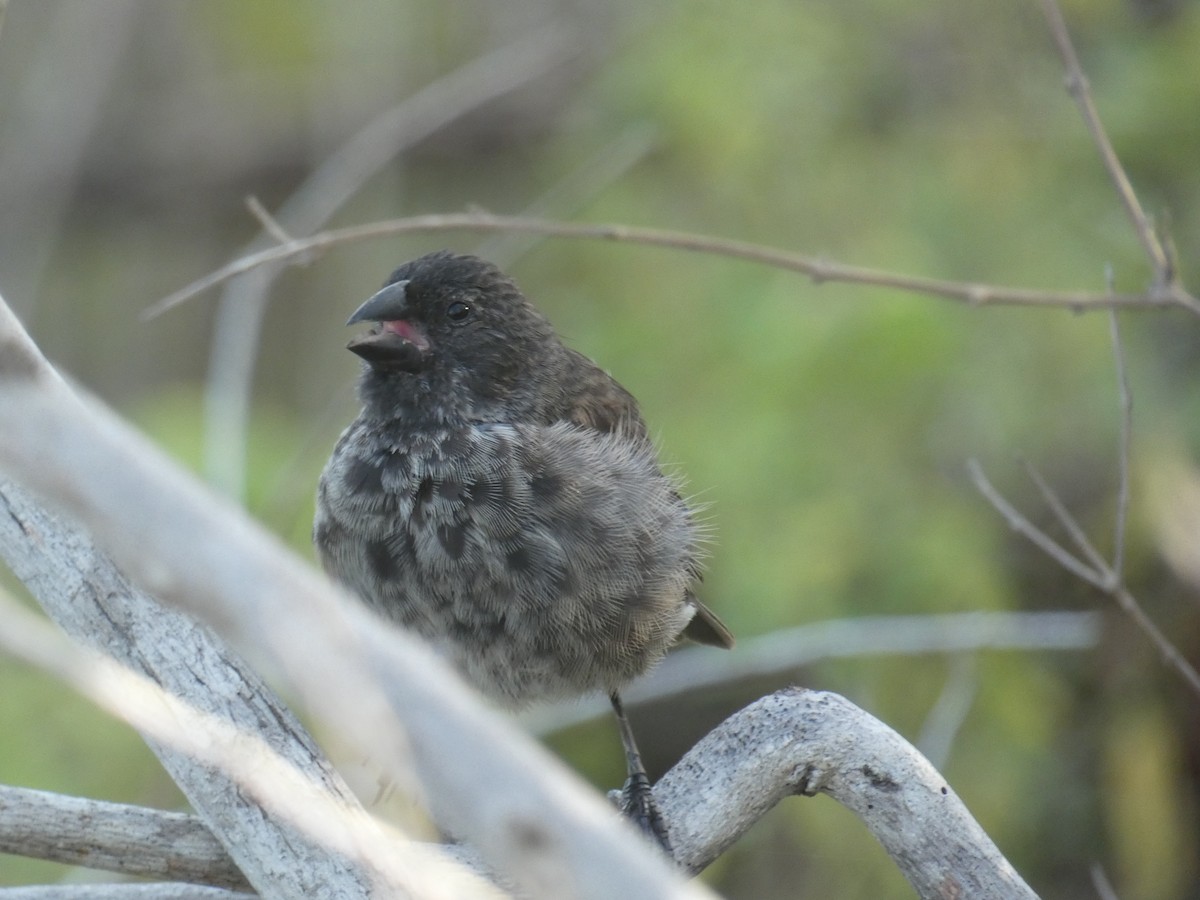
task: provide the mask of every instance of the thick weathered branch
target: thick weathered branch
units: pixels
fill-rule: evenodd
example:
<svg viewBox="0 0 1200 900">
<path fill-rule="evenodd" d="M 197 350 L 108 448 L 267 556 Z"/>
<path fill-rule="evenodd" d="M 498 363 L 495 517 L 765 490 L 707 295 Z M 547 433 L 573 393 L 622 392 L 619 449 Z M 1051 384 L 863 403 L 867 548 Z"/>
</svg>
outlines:
<svg viewBox="0 0 1200 900">
<path fill-rule="evenodd" d="M 256 675 L 206 630 L 178 612 L 164 608 L 130 584 L 83 532 L 58 519 L 13 483 L 0 478 L 0 549 L 11 569 L 66 632 L 151 679 L 198 710 L 257 736 L 350 811 L 361 807 L 295 718 Z M 369 894 L 371 876 L 354 864 L 304 840 L 289 823 L 273 819 L 222 772 L 152 738 L 147 741 L 191 803 L 219 837 L 252 883 L 275 882 L 283 892 L 305 892 L 317 884 L 334 883 L 351 893 Z"/>
<path fill-rule="evenodd" d="M 330 794 L 324 785 L 274 751 L 258 734 L 232 726 L 229 722 L 191 707 L 147 677 L 131 672 L 106 656 L 70 640 L 53 626 L 0 595 L 0 649 L 56 676 L 102 707 L 137 728 L 146 738 L 219 773 L 235 785 L 246 805 L 260 809 L 266 831 L 285 821 L 313 846 L 312 855 L 347 858 L 369 873 L 379 869 L 380 877 L 373 880 L 390 895 L 491 900 L 506 896 L 483 877 L 478 863 L 466 871 L 441 848 L 406 840 Z M 49 798 L 56 799 L 60 814 L 73 803 L 89 803 L 43 794 L 38 805 L 16 794 L 13 805 L 35 806 L 38 815 L 22 817 L 18 808 L 3 816 L 15 828 L 41 825 L 42 839 L 23 830 L 0 834 L 3 844 L 41 849 L 51 847 L 56 859 L 73 862 L 81 844 L 106 834 L 101 822 L 79 824 L 76 815 L 58 828 L 64 837 L 55 837 Z M 95 861 L 120 871 L 174 872 L 178 867 L 176 852 L 145 842 L 133 847 L 122 837 L 115 848 L 92 854 Z M 324 872 L 328 864 L 318 857 L 307 876 L 314 889 L 346 896 L 352 891 Z M 209 877 L 202 863 L 212 857 L 210 852 L 184 873 L 207 883 L 226 884 L 225 870 L 237 868 L 230 862 L 218 867 L 215 877 Z M 86 816 L 128 819 L 128 808 L 106 803 L 102 809 L 85 809 Z M 145 820 L 162 822 L 161 829 L 173 835 L 180 831 L 180 819 L 142 810 Z M 248 854 L 272 841 L 257 841 L 258 831 L 242 827 Z M 269 895 L 281 894 L 274 882 L 267 884 Z M 107 832 L 111 834 L 121 822 L 109 822 Z M 74 834 L 74 845 L 65 840 Z"/>
<path fill-rule="evenodd" d="M 161 878 L 230 888 L 247 889 L 247 881 L 209 828 L 196 816 L 63 795 L 0 784 L 0 852 L 146 877 Z"/>
<path fill-rule="evenodd" d="M 4 888 L 0 888 L 0 900 L 244 900 L 251 895 L 220 888 L 171 882 L 148 884 L 81 884 Z"/>
<path fill-rule="evenodd" d="M 69 796 L 50 792 L 0 785 L 0 852 L 147 878 L 170 878 L 189 883 L 245 891 L 249 887 L 239 869 L 205 823 L 196 815 Z M 422 866 L 453 861 L 479 877 L 488 877 L 478 855 L 465 846 L 408 842 L 413 851 L 408 860 Z M 455 885 L 455 898 L 480 895 L 497 898 L 510 896 L 498 890 L 478 890 L 484 883 L 470 884 L 460 878 Z M 431 874 L 447 882 L 447 868 Z M 157 885 L 163 889 L 177 882 L 164 882 Z M 8 897 L 0 888 L 0 900 Z"/>
<path fill-rule="evenodd" d="M 677 861 L 691 872 L 704 868 L 774 806 L 787 796 L 826 793 L 855 813 L 881 843 L 922 898 L 970 897 L 974 900 L 1017 900 L 1036 896 L 1013 869 L 933 766 L 897 733 L 839 695 L 796 688 L 765 697 L 734 715 L 698 743 L 656 786 L 655 795 L 671 826 Z"/>
<path fill-rule="evenodd" d="M 891 729 L 838 695 L 796 688 L 765 697 L 729 718 L 692 749 L 657 785 L 654 792 L 671 825 L 677 860 L 693 873 L 706 867 L 776 804 L 792 796 L 825 793 L 857 814 L 889 853 L 922 899 L 956 896 L 1001 900 L 1035 896 L 987 837 L 943 779 L 916 749 Z M 117 826 L 132 815 L 154 833 L 163 827 L 190 836 L 188 847 L 210 866 L 215 840 L 204 844 L 202 825 L 191 817 L 27 792 L 14 792 L 14 802 L 23 804 L 25 793 L 56 807 L 89 804 L 95 826 L 77 839 L 92 846 L 90 860 L 117 858 L 128 845 Z M 44 828 L 28 837 L 24 845 L 49 845 L 56 837 L 53 819 L 43 817 Z M 151 843 L 137 847 L 139 853 L 161 853 Z M 156 819 L 167 824 L 155 829 Z"/>
<path fill-rule="evenodd" d="M 24 491 L 0 477 L 0 550 L 64 626 L 120 657 L 126 666 L 73 642 L 10 601 L 0 602 L 0 648 L 47 670 L 139 730 L 258 889 L 269 897 L 326 889 L 348 897 L 371 895 L 380 887 L 403 896 L 453 898 L 496 893 L 473 872 L 461 871 L 443 855 L 389 833 L 368 817 L 283 704 L 206 630 L 182 615 L 162 608 L 128 584 L 112 563 L 75 528 L 39 507 Z M 174 862 L 126 856 L 115 869 L 129 872 L 148 866 L 151 875 Z M 221 868 L 210 878 L 198 863 L 191 875 L 206 883 L 224 885 L 230 880 Z M 22 840 L 20 830 L 0 836 L 5 844 Z"/>
</svg>

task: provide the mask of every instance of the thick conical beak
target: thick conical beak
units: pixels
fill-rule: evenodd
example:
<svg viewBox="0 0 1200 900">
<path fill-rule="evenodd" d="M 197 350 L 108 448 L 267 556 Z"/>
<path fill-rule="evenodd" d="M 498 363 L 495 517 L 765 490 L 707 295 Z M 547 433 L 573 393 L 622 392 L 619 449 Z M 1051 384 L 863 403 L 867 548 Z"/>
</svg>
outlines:
<svg viewBox="0 0 1200 900">
<path fill-rule="evenodd" d="M 361 357 L 375 369 L 417 372 L 427 364 L 430 344 L 422 329 L 408 320 L 409 309 L 406 293 L 408 281 L 399 281 L 385 287 L 370 298 L 352 314 L 346 325 L 367 321 L 379 323 L 369 331 L 355 337 L 348 343 L 347 348 Z"/>
<path fill-rule="evenodd" d="M 358 308 L 347 321 L 346 326 L 365 321 L 384 321 L 405 319 L 407 311 L 407 297 L 406 292 L 409 280 L 401 280 L 386 286 L 371 297 Z"/>
</svg>

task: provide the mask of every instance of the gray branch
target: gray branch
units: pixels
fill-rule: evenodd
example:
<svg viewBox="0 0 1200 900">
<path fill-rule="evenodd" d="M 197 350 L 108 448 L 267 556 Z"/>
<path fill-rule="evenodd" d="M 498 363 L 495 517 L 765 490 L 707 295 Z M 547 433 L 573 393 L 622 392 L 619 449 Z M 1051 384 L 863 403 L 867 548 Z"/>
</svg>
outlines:
<svg viewBox="0 0 1200 900">
<path fill-rule="evenodd" d="M 254 734 L 349 810 L 360 807 L 357 801 L 292 714 L 253 672 L 203 627 L 181 613 L 164 608 L 129 582 L 83 532 L 54 516 L 15 484 L 0 478 L 0 548 L 10 568 L 63 630 L 83 643 L 100 650 L 133 671 L 145 675 L 198 710 Z M 224 773 L 148 736 L 146 741 L 188 799 L 253 884 L 275 883 L 280 895 L 302 895 L 322 884 L 339 884 L 348 896 L 367 896 L 374 875 L 304 839 L 291 824 L 264 811 Z"/>
<path fill-rule="evenodd" d="M 699 742 L 657 785 L 654 793 L 671 828 L 677 859 L 689 872 L 703 869 L 783 798 L 825 793 L 856 814 L 881 843 L 921 898 L 971 897 L 975 900 L 1022 900 L 1036 897 L 991 841 L 938 772 L 917 750 L 890 728 L 837 694 L 794 688 L 768 696 L 737 713 Z"/>
<path fill-rule="evenodd" d="M 989 900 L 1036 897 L 973 819 L 939 773 L 900 735 L 838 695 L 792 688 L 762 699 L 729 718 L 695 747 L 656 786 L 655 793 L 671 827 L 678 863 L 692 873 L 705 868 L 776 804 L 793 795 L 825 793 L 857 814 L 889 853 L 921 897 L 967 896 Z M 190 865 L 196 873 L 227 870 L 217 843 L 195 817 L 12 789 L 0 789 L 0 809 L 31 804 L 47 810 L 37 817 L 11 812 L 12 823 L 28 822 L 26 834 L 6 834 L 6 819 L 0 815 L 0 850 L 131 871 L 162 874 L 168 867 L 161 859 L 169 855 L 174 866 Z M 158 840 L 132 841 L 121 830 L 128 821 L 152 836 L 164 831 L 181 837 L 169 846 Z M 68 822 L 55 821 L 54 810 L 72 815 L 85 804 L 91 826 L 72 832 Z M 143 858 L 137 870 L 126 864 L 129 853 Z M 69 846 L 75 840 L 88 847 L 87 858 Z"/>
<path fill-rule="evenodd" d="M 686 646 L 671 654 L 659 667 L 621 693 L 628 709 L 644 703 L 658 703 L 729 685 L 743 679 L 789 680 L 799 669 L 830 659 L 872 655 L 958 654 L 987 650 L 1078 650 L 1094 648 L 1099 640 L 1103 615 L 1094 611 L 1002 612 L 971 612 L 918 615 L 868 616 L 820 621 L 739 640 L 736 653 L 714 654 L 706 647 Z M 534 733 L 545 734 L 611 714 L 611 707 L 604 697 L 545 706 L 523 714 L 522 720 Z"/>
<path fill-rule="evenodd" d="M 152 884 L 82 884 L 0 888 L 0 900 L 246 900 L 250 895 L 219 888 L 169 882 Z"/>
<path fill-rule="evenodd" d="M 165 878 L 220 887 L 246 889 L 247 881 L 210 829 L 196 816 L 68 796 L 43 791 L 0 785 L 0 852 L 152 878 Z"/>
</svg>

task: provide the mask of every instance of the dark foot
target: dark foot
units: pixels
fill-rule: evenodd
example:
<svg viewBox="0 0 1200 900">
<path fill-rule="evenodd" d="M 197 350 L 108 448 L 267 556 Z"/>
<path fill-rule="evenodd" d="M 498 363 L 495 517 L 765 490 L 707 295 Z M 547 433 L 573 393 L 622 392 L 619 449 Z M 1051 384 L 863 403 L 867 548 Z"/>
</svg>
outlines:
<svg viewBox="0 0 1200 900">
<path fill-rule="evenodd" d="M 630 776 L 623 787 L 620 806 L 621 812 L 632 820 L 641 830 L 658 843 L 668 856 L 674 856 L 666 824 L 653 797 L 651 785 L 647 776 L 643 771 Z"/>
</svg>

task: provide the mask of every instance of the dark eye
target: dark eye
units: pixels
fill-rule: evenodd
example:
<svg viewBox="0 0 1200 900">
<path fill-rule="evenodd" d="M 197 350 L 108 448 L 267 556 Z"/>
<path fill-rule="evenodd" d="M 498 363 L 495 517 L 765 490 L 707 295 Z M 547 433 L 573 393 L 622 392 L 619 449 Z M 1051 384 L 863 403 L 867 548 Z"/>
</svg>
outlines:
<svg viewBox="0 0 1200 900">
<path fill-rule="evenodd" d="M 446 314 L 449 319 L 454 322 L 459 323 L 466 321 L 473 313 L 472 307 L 467 303 L 460 301 L 453 301 L 446 307 Z"/>
</svg>

